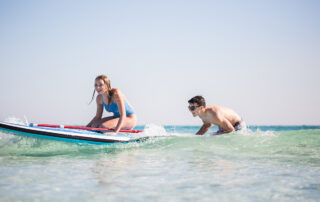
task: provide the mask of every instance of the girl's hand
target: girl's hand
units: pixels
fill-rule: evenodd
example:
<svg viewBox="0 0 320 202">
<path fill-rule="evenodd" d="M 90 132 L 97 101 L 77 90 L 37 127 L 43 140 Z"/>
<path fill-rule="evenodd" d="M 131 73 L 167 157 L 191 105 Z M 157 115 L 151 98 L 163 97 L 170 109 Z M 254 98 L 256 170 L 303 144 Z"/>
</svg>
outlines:
<svg viewBox="0 0 320 202">
<path fill-rule="evenodd" d="M 102 133 L 105 135 L 114 135 L 118 134 L 113 131 L 109 132 Z"/>
</svg>

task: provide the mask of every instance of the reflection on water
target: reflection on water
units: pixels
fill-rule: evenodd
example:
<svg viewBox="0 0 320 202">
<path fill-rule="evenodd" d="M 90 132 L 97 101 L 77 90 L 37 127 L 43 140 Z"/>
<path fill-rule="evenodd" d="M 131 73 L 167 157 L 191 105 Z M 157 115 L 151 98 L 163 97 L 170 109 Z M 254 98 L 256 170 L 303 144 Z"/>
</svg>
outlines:
<svg viewBox="0 0 320 202">
<path fill-rule="evenodd" d="M 134 167 L 136 163 L 136 155 L 137 151 L 131 151 L 115 152 L 114 155 L 110 156 L 109 155 L 101 157 L 96 163 L 95 161 L 95 166 L 91 169 L 94 174 L 97 178 L 99 184 L 108 185 L 113 183 L 117 180 L 116 179 L 127 174 L 128 170 L 130 167 Z"/>
</svg>

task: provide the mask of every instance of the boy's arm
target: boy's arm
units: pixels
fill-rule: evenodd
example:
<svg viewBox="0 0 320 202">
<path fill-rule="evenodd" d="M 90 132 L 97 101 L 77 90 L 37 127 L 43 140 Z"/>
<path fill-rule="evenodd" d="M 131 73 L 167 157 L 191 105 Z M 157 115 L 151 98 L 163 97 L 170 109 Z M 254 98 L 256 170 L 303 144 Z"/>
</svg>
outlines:
<svg viewBox="0 0 320 202">
<path fill-rule="evenodd" d="M 217 125 L 219 126 L 219 130 L 215 133 L 217 134 L 220 134 L 229 133 L 235 130 L 232 124 L 220 113 L 219 112 L 217 113 L 214 112 L 215 118 L 216 116 Z"/>
<path fill-rule="evenodd" d="M 204 134 L 211 128 L 212 124 L 208 123 L 204 123 L 197 133 L 195 134 L 198 135 L 203 135 Z"/>
<path fill-rule="evenodd" d="M 223 130 L 221 131 L 219 127 L 219 131 L 217 131 L 218 134 L 229 133 L 235 130 L 233 126 L 228 120 L 224 118 L 224 120 L 223 118 L 220 122 L 221 127 Z"/>
</svg>

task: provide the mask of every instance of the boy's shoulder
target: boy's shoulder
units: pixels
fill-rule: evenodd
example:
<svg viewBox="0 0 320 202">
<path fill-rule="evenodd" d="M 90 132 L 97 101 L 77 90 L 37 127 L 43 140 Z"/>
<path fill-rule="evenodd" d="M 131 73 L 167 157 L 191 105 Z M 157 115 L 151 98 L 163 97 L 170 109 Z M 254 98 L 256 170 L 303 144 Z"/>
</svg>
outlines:
<svg viewBox="0 0 320 202">
<path fill-rule="evenodd" d="M 216 106 L 212 105 L 210 106 L 206 106 L 206 110 L 205 110 L 207 114 L 210 114 L 216 116 L 217 112 L 218 114 L 219 108 Z"/>
</svg>

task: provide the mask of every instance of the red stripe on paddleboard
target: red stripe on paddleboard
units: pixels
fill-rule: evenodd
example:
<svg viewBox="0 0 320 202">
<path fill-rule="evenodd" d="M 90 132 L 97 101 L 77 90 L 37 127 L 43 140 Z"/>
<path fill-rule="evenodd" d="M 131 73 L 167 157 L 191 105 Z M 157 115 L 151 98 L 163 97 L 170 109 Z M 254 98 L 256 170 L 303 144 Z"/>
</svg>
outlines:
<svg viewBox="0 0 320 202">
<path fill-rule="evenodd" d="M 86 127 L 72 126 L 60 125 L 44 124 L 29 124 L 32 126 L 44 127 L 59 128 L 76 129 L 86 130 L 101 131 L 113 131 L 113 129 L 102 128 Z M 121 130 L 118 132 L 135 133 L 139 133 L 144 131 L 138 130 Z"/>
</svg>

